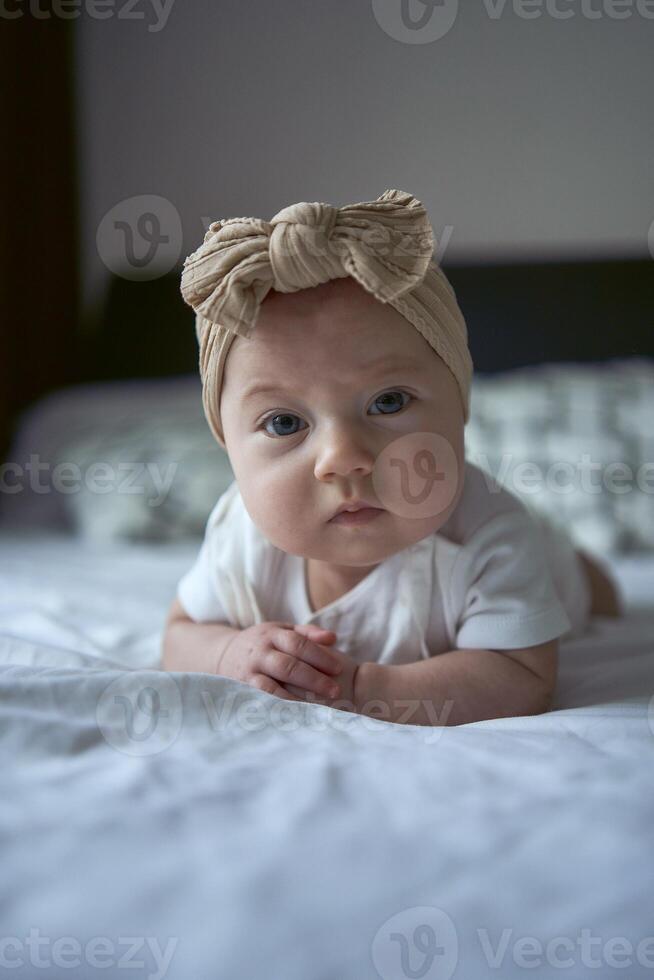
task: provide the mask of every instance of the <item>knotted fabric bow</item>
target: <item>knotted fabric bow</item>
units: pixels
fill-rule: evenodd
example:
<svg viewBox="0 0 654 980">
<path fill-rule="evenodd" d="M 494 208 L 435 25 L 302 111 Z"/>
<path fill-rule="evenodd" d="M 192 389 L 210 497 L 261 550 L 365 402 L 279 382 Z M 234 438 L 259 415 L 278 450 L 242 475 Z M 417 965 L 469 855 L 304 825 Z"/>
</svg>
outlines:
<svg viewBox="0 0 654 980">
<path fill-rule="evenodd" d="M 251 217 L 222 219 L 211 223 L 201 246 L 185 259 L 180 289 L 186 302 L 195 310 L 204 411 L 216 440 L 225 447 L 219 413 L 220 395 L 227 352 L 236 335 L 249 337 L 255 327 L 260 307 L 269 291 L 293 292 L 319 285 L 333 279 L 351 276 L 382 303 L 390 303 L 424 336 L 449 367 L 459 383 L 464 409 L 464 421 L 468 421 L 472 363 L 467 345 L 467 328 L 449 282 L 433 260 L 434 235 L 424 206 L 409 193 L 388 189 L 376 200 L 337 208 L 328 204 L 301 202 L 285 207 L 269 221 Z"/>
</svg>

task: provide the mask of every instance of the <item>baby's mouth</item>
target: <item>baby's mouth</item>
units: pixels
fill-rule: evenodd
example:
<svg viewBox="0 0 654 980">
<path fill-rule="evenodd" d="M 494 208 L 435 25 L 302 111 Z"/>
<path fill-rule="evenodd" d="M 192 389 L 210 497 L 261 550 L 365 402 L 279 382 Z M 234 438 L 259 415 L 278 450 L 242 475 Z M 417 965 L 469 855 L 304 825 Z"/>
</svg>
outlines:
<svg viewBox="0 0 654 980">
<path fill-rule="evenodd" d="M 332 517 L 332 519 L 338 516 L 342 513 L 355 513 L 364 510 L 381 510 L 376 503 L 362 497 L 358 498 L 353 498 L 343 501 Z"/>
<path fill-rule="evenodd" d="M 358 506 L 352 509 L 342 509 L 338 512 L 330 519 L 329 523 L 346 526 L 357 526 L 370 523 L 385 512 L 382 508 L 371 506 Z"/>
</svg>

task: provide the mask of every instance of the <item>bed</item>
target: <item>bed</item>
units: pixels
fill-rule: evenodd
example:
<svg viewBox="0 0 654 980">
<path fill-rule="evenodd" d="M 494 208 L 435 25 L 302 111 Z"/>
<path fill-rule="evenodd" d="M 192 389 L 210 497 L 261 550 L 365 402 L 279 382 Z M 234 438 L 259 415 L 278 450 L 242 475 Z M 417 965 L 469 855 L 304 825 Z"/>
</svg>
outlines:
<svg viewBox="0 0 654 980">
<path fill-rule="evenodd" d="M 16 976 L 34 976 L 26 943 L 32 928 L 48 941 L 39 951 L 57 975 L 90 977 L 97 936 L 109 938 L 101 961 L 118 969 L 133 936 L 142 976 L 157 976 L 172 948 L 167 977 L 316 977 L 493 976 L 520 977 L 529 963 L 535 976 L 549 976 L 566 963 L 575 977 L 610 976 L 632 947 L 628 977 L 650 976 L 652 967 L 652 869 L 654 696 L 654 555 L 612 562 L 630 607 L 623 621 L 596 618 L 588 635 L 564 645 L 556 705 L 547 715 L 486 721 L 450 729 L 397 725 L 309 704 L 297 706 L 220 677 L 163 673 L 157 670 L 162 613 L 195 549 L 187 544 L 112 546 L 80 543 L 62 535 L 10 536 L 3 537 L 0 734 L 5 789 L 0 814 L 3 861 L 1 892 L 3 935 L 19 938 L 7 959 L 23 958 Z M 79 945 L 80 970 L 56 971 L 54 941 L 72 936 Z M 403 949 L 415 971 L 425 960 L 438 936 L 438 972 L 402 973 Z"/>
<path fill-rule="evenodd" d="M 650 977 L 654 968 L 654 779 L 654 544 L 651 540 L 652 495 L 645 481 L 627 494 L 560 495 L 545 483 L 536 505 L 562 514 L 581 543 L 600 557 L 618 580 L 626 614 L 620 619 L 594 617 L 586 635 L 564 642 L 555 704 L 547 714 L 491 720 L 450 728 L 391 724 L 318 705 L 285 702 L 226 678 L 159 671 L 163 622 L 178 581 L 197 555 L 203 522 L 216 492 L 233 478 L 225 457 L 206 441 L 195 376 L 105 381 L 94 378 L 41 400 L 21 421 L 10 458 L 24 467 L 10 474 L 21 492 L 4 494 L 0 535 L 0 752 L 5 788 L 0 802 L 2 966 L 16 976 L 92 977 L 209 978 L 230 977 L 331 980 L 522 976 Z M 517 462 L 543 415 L 560 428 L 552 446 L 542 437 L 536 446 L 543 471 L 582 444 L 605 450 L 604 465 L 627 456 L 634 475 L 652 458 L 649 430 L 654 367 L 648 351 L 602 365 L 512 366 L 512 374 L 477 380 L 466 450 L 492 470 L 507 453 Z M 77 491 L 55 493 L 29 486 L 24 465 L 30 454 L 48 462 L 44 485 L 61 462 L 78 469 Z M 125 461 L 142 468 L 131 480 L 141 493 L 90 490 L 83 476 L 99 461 L 116 470 Z M 156 489 L 147 462 L 164 473 L 172 458 L 178 465 L 165 499 L 150 507 Z"/>
</svg>

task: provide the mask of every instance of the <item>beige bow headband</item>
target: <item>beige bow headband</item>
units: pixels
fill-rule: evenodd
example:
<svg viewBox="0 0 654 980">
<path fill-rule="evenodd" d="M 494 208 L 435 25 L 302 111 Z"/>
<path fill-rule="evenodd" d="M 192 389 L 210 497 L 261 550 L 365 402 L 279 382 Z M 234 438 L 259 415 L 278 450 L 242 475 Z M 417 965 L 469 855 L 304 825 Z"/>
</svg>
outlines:
<svg viewBox="0 0 654 980">
<path fill-rule="evenodd" d="M 416 328 L 448 366 L 457 381 L 467 424 L 473 364 L 468 348 L 466 324 L 449 281 L 433 260 L 434 235 L 424 207 L 413 195 L 397 190 L 387 190 L 377 200 L 336 208 L 326 204 L 299 202 L 283 209 L 269 221 L 248 217 L 217 220 L 210 225 L 202 245 L 185 259 L 180 288 L 185 301 L 195 310 L 204 411 L 211 429 L 219 444 L 225 448 L 219 409 L 225 361 L 234 336 L 250 337 L 262 302 L 271 288 L 284 293 L 313 287 L 333 279 L 351 276 L 382 303 L 389 303 Z"/>
</svg>

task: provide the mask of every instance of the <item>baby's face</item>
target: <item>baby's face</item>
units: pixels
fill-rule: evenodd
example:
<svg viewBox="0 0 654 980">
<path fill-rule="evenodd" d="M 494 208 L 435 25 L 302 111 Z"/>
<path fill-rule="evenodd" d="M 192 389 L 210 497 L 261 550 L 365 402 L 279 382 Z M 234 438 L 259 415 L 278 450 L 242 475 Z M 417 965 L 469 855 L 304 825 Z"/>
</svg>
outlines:
<svg viewBox="0 0 654 980">
<path fill-rule="evenodd" d="M 456 381 L 445 364 L 413 326 L 389 305 L 379 302 L 350 277 L 291 294 L 269 292 L 250 338 L 235 338 L 227 358 L 220 407 L 225 443 L 245 507 L 256 526 L 274 545 L 286 552 L 338 565 L 363 566 L 375 564 L 436 531 L 452 513 L 463 489 L 464 439 L 463 410 Z M 410 518 L 389 508 L 365 525 L 347 525 L 330 521 L 347 498 L 359 498 L 383 508 L 372 479 L 376 462 L 387 446 L 413 433 L 435 433 L 451 445 L 457 465 L 449 470 L 448 506 L 436 514 Z"/>
</svg>

